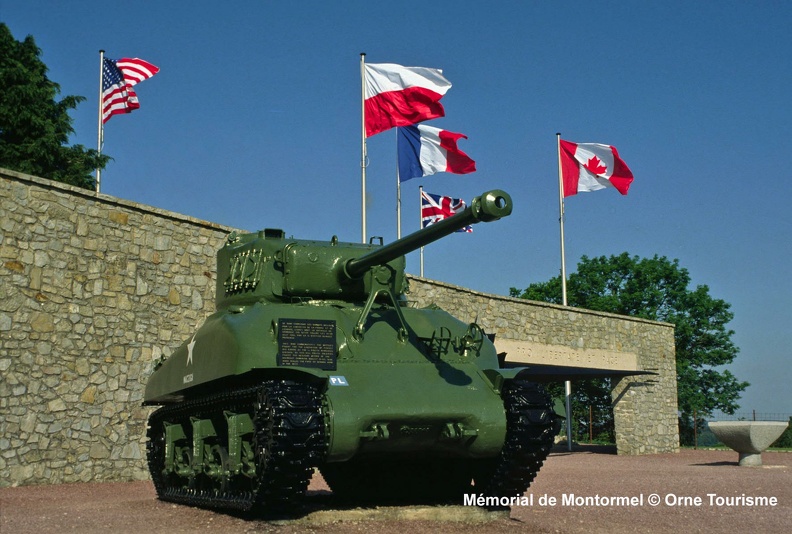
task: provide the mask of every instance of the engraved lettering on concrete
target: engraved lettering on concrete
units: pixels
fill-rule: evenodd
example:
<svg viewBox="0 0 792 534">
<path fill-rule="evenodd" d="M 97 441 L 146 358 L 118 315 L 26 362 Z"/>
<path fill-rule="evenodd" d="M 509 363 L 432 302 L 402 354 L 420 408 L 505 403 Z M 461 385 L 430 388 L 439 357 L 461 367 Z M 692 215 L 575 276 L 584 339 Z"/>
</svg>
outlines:
<svg viewBox="0 0 792 534">
<path fill-rule="evenodd" d="M 601 369 L 626 370 L 638 370 L 636 353 L 620 352 L 589 348 L 581 349 L 556 345 L 547 345 L 511 339 L 495 340 L 497 352 L 507 352 L 506 361 L 510 362 L 530 364 L 547 364 L 552 365 L 585 367 Z"/>
</svg>

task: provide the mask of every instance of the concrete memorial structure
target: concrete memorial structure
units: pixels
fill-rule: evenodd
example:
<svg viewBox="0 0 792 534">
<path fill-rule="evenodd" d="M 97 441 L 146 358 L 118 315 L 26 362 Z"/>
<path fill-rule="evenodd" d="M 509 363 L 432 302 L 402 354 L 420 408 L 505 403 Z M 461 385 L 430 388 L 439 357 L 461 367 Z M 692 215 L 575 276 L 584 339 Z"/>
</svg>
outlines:
<svg viewBox="0 0 792 534">
<path fill-rule="evenodd" d="M 780 437 L 788 426 L 788 422 L 764 421 L 722 421 L 708 423 L 709 428 L 721 442 L 739 453 L 739 466 L 762 466 L 762 461 L 761 453 Z"/>
<path fill-rule="evenodd" d="M 525 365 L 538 364 L 557 367 L 558 374 L 563 375 L 563 367 L 590 367 L 599 377 L 612 371 L 614 386 L 612 393 L 617 449 L 620 454 L 642 454 L 679 451 L 677 409 L 676 368 L 673 325 L 601 312 L 481 293 L 442 282 L 412 277 L 410 296 L 419 305 L 436 304 L 458 318 L 478 321 L 488 334 L 494 334 L 497 349 L 505 353 L 506 365 Z M 633 371 L 639 369 L 657 374 L 619 378 L 619 371 Z"/>
</svg>

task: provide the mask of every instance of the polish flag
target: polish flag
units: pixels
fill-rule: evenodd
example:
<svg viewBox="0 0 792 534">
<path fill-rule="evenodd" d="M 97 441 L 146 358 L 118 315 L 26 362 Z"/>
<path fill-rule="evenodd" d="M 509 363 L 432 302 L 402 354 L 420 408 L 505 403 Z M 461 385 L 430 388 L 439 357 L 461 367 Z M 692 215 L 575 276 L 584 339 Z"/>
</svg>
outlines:
<svg viewBox="0 0 792 534">
<path fill-rule="evenodd" d="M 444 116 L 444 107 L 438 102 L 451 86 L 450 82 L 442 76 L 442 70 L 422 67 L 406 67 L 395 64 L 365 64 L 365 96 L 364 107 L 366 136 L 368 137 L 397 126 L 406 126 L 427 120 Z"/>
<path fill-rule="evenodd" d="M 563 183 L 564 197 L 575 195 L 579 192 L 589 192 L 611 187 L 618 190 L 622 195 L 626 195 L 633 180 L 633 176 L 631 171 L 619 156 L 615 147 L 607 145 L 592 143 L 574 143 L 560 139 L 560 152 Z"/>
<path fill-rule="evenodd" d="M 466 135 L 424 125 L 413 125 L 398 128 L 397 145 L 399 172 L 399 180 L 404 181 L 411 178 L 425 176 L 440 172 L 447 172 L 457 174 L 464 174 L 476 172 L 475 162 L 457 147 L 457 141 L 461 138 L 468 139 Z"/>
</svg>

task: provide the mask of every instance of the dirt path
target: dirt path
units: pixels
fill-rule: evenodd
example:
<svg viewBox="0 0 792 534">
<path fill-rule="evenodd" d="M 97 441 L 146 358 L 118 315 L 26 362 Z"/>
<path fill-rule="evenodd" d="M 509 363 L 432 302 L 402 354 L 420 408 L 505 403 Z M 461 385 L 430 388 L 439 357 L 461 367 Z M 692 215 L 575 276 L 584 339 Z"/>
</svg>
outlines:
<svg viewBox="0 0 792 534">
<path fill-rule="evenodd" d="M 444 507 L 441 519 L 429 520 L 422 509 L 388 509 L 371 513 L 359 510 L 334 510 L 324 481 L 318 475 L 311 483 L 308 500 L 317 511 L 295 522 L 275 522 L 250 519 L 157 501 L 150 482 L 74 484 L 0 489 L 0 533 L 109 532 L 150 533 L 159 532 L 347 532 L 352 531 L 383 532 L 404 531 L 430 533 L 445 532 L 597 532 L 620 533 L 652 532 L 787 532 L 792 522 L 792 453 L 765 453 L 763 468 L 737 468 L 737 452 L 684 450 L 677 454 L 628 457 L 589 451 L 571 453 L 553 452 L 524 498 L 514 503 L 509 519 L 502 515 L 486 522 L 473 522 L 469 507 Z M 660 504 L 653 504 L 656 495 Z M 404 519 L 411 516 L 424 519 Z M 464 517 L 469 521 L 454 521 Z"/>
</svg>

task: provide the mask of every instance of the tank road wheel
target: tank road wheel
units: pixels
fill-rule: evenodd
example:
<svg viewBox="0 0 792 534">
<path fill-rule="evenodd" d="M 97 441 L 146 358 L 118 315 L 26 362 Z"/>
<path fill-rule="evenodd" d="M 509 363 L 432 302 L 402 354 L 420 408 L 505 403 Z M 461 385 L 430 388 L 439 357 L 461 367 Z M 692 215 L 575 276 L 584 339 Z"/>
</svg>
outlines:
<svg viewBox="0 0 792 534">
<path fill-rule="evenodd" d="M 174 488 L 195 488 L 195 480 L 191 468 L 192 460 L 192 454 L 188 436 L 183 433 L 180 426 L 167 423 L 161 418 L 167 412 L 167 408 L 161 408 L 152 414 L 148 430 L 147 459 L 150 472 L 158 497 L 165 500 Z M 170 432 L 171 448 L 166 447 L 167 436 Z M 153 425 L 151 421 L 159 421 Z"/>
<path fill-rule="evenodd" d="M 499 456 L 495 460 L 482 462 L 474 472 L 475 491 L 486 496 L 501 497 L 509 497 L 523 494 L 532 482 L 553 446 L 554 438 L 560 427 L 560 423 L 553 409 L 552 401 L 539 384 L 516 379 L 505 382 L 502 393 L 507 420 L 506 440 Z"/>
<path fill-rule="evenodd" d="M 216 443 L 210 447 L 206 454 L 208 459 L 205 469 L 205 473 L 211 481 L 211 487 L 220 493 L 224 493 L 230 489 L 230 482 L 231 478 L 228 469 L 228 454 L 226 448 Z"/>
</svg>

